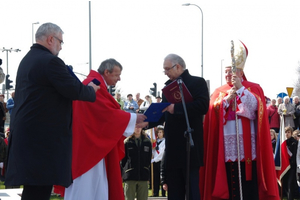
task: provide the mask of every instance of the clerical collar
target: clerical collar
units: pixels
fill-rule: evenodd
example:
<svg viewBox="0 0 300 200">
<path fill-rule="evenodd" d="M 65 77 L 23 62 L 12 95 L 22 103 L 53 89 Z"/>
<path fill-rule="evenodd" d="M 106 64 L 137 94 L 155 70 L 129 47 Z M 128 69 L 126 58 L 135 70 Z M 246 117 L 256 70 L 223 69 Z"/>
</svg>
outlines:
<svg viewBox="0 0 300 200">
<path fill-rule="evenodd" d="M 107 88 L 108 86 L 103 76 L 100 74 L 102 78 L 103 79 L 106 86 Z"/>
</svg>

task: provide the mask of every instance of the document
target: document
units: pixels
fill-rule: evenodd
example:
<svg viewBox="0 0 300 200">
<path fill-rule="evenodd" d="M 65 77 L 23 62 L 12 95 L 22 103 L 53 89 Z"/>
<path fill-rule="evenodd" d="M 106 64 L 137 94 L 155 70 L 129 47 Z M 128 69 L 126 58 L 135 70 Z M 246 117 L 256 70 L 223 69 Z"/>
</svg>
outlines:
<svg viewBox="0 0 300 200">
<path fill-rule="evenodd" d="M 160 119 L 163 114 L 162 110 L 163 110 L 172 103 L 151 103 L 149 107 L 144 114 L 145 115 L 147 116 L 146 122 L 156 122 Z"/>
<path fill-rule="evenodd" d="M 178 82 L 175 80 L 168 85 L 163 88 L 162 91 L 164 95 L 168 101 L 168 102 L 173 103 L 180 103 L 182 100 L 180 91 Z M 185 82 L 182 82 L 182 86 L 184 98 L 184 100 L 186 103 L 194 101 L 193 100 L 193 98 L 189 91 L 184 83 Z"/>
</svg>

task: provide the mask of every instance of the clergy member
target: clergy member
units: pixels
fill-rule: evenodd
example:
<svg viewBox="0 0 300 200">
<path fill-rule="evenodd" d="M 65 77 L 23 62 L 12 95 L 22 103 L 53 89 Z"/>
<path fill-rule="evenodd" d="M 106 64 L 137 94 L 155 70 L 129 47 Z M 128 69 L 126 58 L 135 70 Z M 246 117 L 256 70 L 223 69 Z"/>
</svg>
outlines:
<svg viewBox="0 0 300 200">
<path fill-rule="evenodd" d="M 258 84 L 247 81 L 243 71 L 248 52 L 246 46 L 240 41 L 235 41 L 233 55 L 235 60 L 236 72 L 234 75 L 230 64 L 225 67 L 225 76 L 227 84 L 220 87 L 215 90 L 211 97 L 209 109 L 204 122 L 204 166 L 200 171 L 200 181 L 201 199 L 210 200 L 233 199 L 240 199 L 241 194 L 244 200 L 259 200 L 257 199 L 272 200 L 279 199 L 272 149 L 270 139 L 268 119 L 264 94 L 262 89 Z M 239 162 L 240 160 L 241 182 L 241 188 L 239 182 Z M 236 125 L 238 125 L 238 135 L 236 132 Z M 239 144 L 239 153 L 238 150 L 237 144 Z M 239 141 L 237 143 L 237 134 Z M 238 160 L 238 152 L 240 157 Z M 234 116 L 237 115 L 237 120 Z"/>
<path fill-rule="evenodd" d="M 92 70 L 83 83 L 87 84 L 96 78 L 101 84 L 101 89 L 96 92 L 96 103 L 83 103 L 77 100 L 73 104 L 73 139 L 72 168 L 73 184 L 65 189 L 65 200 L 80 200 L 84 199 L 95 200 L 120 200 L 124 199 L 119 161 L 125 156 L 124 145 L 124 138 L 133 134 L 136 123 L 144 121 L 146 117 L 142 114 L 128 113 L 120 109 L 120 106 L 110 93 L 106 90 L 109 85 L 115 85 L 120 79 L 122 68 L 120 63 L 113 59 L 108 59 L 102 62 L 97 72 Z"/>
</svg>

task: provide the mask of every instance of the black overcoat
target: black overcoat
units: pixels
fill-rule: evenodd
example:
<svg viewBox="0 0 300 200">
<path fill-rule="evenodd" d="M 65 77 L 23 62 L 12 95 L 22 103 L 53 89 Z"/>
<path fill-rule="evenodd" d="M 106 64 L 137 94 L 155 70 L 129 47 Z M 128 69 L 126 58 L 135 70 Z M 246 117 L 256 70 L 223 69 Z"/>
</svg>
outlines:
<svg viewBox="0 0 300 200">
<path fill-rule="evenodd" d="M 186 104 L 187 112 L 190 126 L 193 130 L 192 135 L 194 146 L 190 151 L 190 167 L 195 168 L 199 167 L 203 165 L 203 116 L 207 113 L 209 105 L 209 97 L 208 88 L 205 80 L 201 77 L 191 76 L 186 69 L 180 76 L 193 97 L 193 101 Z M 185 131 L 187 131 L 187 126 L 182 103 L 176 103 L 174 106 L 174 115 L 167 112 L 161 118 L 159 123 L 165 122 L 165 127 L 164 127 L 166 147 L 165 149 L 166 169 L 171 168 L 186 168 L 186 160 L 187 156 L 186 149 L 186 139 L 184 136 Z M 162 97 L 162 102 L 167 102 L 167 100 L 163 94 Z M 167 85 L 173 81 L 170 80 L 165 83 Z M 150 123 L 150 127 L 154 125 Z"/>
<path fill-rule="evenodd" d="M 46 48 L 38 44 L 34 44 L 31 49 L 22 60 L 19 66 L 16 79 L 15 101 L 14 110 L 11 117 L 10 134 L 8 149 L 8 162 L 5 185 L 61 185 L 66 187 L 70 185 L 72 181 L 71 173 L 72 133 L 72 100 L 95 101 L 95 93 L 92 87 L 85 86 L 72 76 L 70 74 L 65 64 L 61 59 L 54 55 Z"/>
</svg>

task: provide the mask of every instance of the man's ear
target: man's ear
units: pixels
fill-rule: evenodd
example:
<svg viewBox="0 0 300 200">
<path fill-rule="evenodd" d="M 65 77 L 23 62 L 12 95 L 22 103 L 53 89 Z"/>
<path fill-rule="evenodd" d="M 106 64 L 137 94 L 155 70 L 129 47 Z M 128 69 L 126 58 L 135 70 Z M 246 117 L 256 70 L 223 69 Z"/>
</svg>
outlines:
<svg viewBox="0 0 300 200">
<path fill-rule="evenodd" d="M 106 76 L 108 76 L 110 72 L 109 73 L 108 69 L 105 69 L 104 74 Z"/>
<path fill-rule="evenodd" d="M 47 44 L 50 45 L 52 44 L 54 39 L 53 36 L 47 36 L 46 41 Z"/>
</svg>

